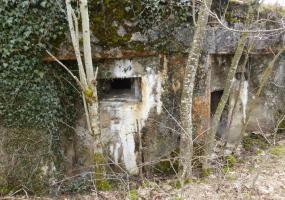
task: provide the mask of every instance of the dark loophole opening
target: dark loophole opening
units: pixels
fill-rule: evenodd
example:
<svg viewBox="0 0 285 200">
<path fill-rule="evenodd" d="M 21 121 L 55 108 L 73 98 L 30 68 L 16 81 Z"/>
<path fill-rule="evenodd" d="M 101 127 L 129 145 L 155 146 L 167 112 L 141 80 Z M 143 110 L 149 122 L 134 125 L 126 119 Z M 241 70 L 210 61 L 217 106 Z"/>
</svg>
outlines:
<svg viewBox="0 0 285 200">
<path fill-rule="evenodd" d="M 141 78 L 139 77 L 130 77 L 126 78 L 120 78 L 100 79 L 99 82 L 100 86 L 99 87 L 100 97 L 99 95 L 100 100 L 107 101 L 140 101 L 141 99 Z"/>
<path fill-rule="evenodd" d="M 116 79 L 112 79 L 110 82 L 111 89 L 131 89 L 132 83 L 131 78 L 124 78 L 122 79 L 118 78 L 114 78 Z"/>
<path fill-rule="evenodd" d="M 226 126 L 227 128 L 228 112 L 228 102 L 227 102 L 225 107 L 222 113 L 222 115 L 220 119 L 220 123 L 219 124 L 216 136 L 219 138 L 223 138 L 225 136 Z M 211 117 L 213 117 L 218 107 L 220 101 L 223 94 L 223 90 L 216 90 L 218 91 L 211 92 L 211 106 L 210 104 L 211 110 Z"/>
<path fill-rule="evenodd" d="M 215 113 L 218 106 L 220 100 L 223 94 L 223 90 L 218 90 L 211 93 L 211 115 L 212 117 Z"/>
</svg>

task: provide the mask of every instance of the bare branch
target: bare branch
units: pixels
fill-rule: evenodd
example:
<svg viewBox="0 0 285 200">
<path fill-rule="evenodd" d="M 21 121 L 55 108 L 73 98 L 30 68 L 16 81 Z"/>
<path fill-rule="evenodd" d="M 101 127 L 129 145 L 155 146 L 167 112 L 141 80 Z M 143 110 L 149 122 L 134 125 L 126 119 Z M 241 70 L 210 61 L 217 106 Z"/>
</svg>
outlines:
<svg viewBox="0 0 285 200">
<path fill-rule="evenodd" d="M 74 49 L 76 58 L 78 63 L 80 80 L 84 87 L 85 88 L 87 87 L 87 83 L 86 76 L 84 69 L 83 64 L 81 57 L 80 50 L 78 34 L 78 27 L 77 19 L 75 16 L 73 9 L 72 9 L 70 0 L 66 0 L 67 17 L 70 31 L 72 42 Z M 74 27 L 75 24 L 77 27 Z"/>
<path fill-rule="evenodd" d="M 216 19 L 221 26 L 225 29 L 233 32 L 244 33 L 267 33 L 280 32 L 285 31 L 285 27 L 274 29 L 266 30 L 262 29 L 252 30 L 248 29 L 240 30 L 231 28 L 225 25 L 217 15 L 217 14 L 211 11 L 207 6 L 206 4 L 205 6 L 207 10 L 210 14 L 210 15 Z"/>
<path fill-rule="evenodd" d="M 78 78 L 69 70 L 67 66 L 66 66 L 53 55 L 47 50 L 45 51 L 59 64 L 71 75 L 74 80 L 75 78 L 75 80 L 78 84 L 82 90 L 86 89 L 84 87 Z"/>
</svg>

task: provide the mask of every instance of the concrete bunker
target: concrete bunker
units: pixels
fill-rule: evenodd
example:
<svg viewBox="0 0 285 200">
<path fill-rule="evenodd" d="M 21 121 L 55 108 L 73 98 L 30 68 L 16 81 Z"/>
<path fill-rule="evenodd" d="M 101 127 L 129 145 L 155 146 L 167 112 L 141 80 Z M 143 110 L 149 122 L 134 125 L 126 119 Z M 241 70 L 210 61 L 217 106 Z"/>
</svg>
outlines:
<svg viewBox="0 0 285 200">
<path fill-rule="evenodd" d="M 232 87 L 229 98 L 228 103 L 223 114 L 222 115 L 218 131 L 219 132 L 217 136 L 225 139 L 228 144 L 233 144 L 239 141 L 239 136 L 244 122 L 246 118 L 246 113 L 249 107 L 248 102 L 254 101 L 255 102 L 252 106 L 247 128 L 245 133 L 257 132 L 261 131 L 270 133 L 274 131 L 276 116 L 276 112 L 278 109 L 283 110 L 280 106 L 284 100 L 283 93 L 279 93 L 276 91 L 281 91 L 281 88 L 276 87 L 275 82 L 277 76 L 279 75 L 278 70 L 272 74 L 268 82 L 269 83 L 264 89 L 260 96 L 256 96 L 257 88 L 259 88 L 262 76 L 263 73 L 272 59 L 272 55 L 264 54 L 260 55 L 256 54 L 251 54 L 244 70 L 242 70 L 242 65 L 245 61 L 243 56 L 240 62 L 235 77 L 232 82 Z M 225 81 L 230 64 L 231 64 L 232 54 L 228 54 L 220 55 L 214 54 L 210 56 L 211 65 L 211 82 L 210 86 L 211 96 L 211 113 L 212 117 L 224 88 Z M 279 69 L 283 67 L 282 58 L 280 61 L 276 63 L 275 67 Z M 221 132 L 225 136 L 221 137 Z"/>
<path fill-rule="evenodd" d="M 159 57 L 146 57 L 144 58 L 118 59 L 106 60 L 98 65 L 101 69 L 99 82 L 101 90 L 99 94 L 100 102 L 100 120 L 102 140 L 110 160 L 116 165 L 121 165 L 131 174 L 137 174 L 139 170 L 138 171 L 135 143 L 136 134 L 139 134 L 151 112 L 154 112 L 158 114 L 161 112 L 161 101 L 160 99 L 162 91 L 161 82 L 162 82 L 159 70 L 160 62 Z"/>
<path fill-rule="evenodd" d="M 116 55 L 97 57 L 94 61 L 94 66 L 99 67 L 97 84 L 100 108 L 100 125 L 105 154 L 109 162 L 118 165 L 130 174 L 137 174 L 141 165 L 140 161 L 147 163 L 158 163 L 161 158 L 169 158 L 178 146 L 179 140 L 178 134 L 179 128 L 173 120 L 165 110 L 171 111 L 171 115 L 179 120 L 179 106 L 181 89 L 180 85 L 187 56 L 172 54 L 174 55 L 148 55 L 128 54 L 126 56 Z M 232 54 L 212 54 L 205 57 L 205 61 L 198 72 L 199 78 L 193 104 L 193 118 L 197 136 L 197 141 L 202 143 L 204 139 L 203 135 L 211 128 L 211 119 L 223 94 L 225 79 L 231 62 Z M 261 124 L 263 129 L 271 126 L 272 112 L 277 109 L 272 106 L 279 105 L 284 98 L 284 94 L 270 88 L 258 99 L 249 122 L 248 131 L 257 131 L 257 121 Z M 92 137 L 87 131 L 85 126 L 77 122 L 76 129 L 76 139 L 75 143 L 76 159 L 80 166 L 92 166 Z M 243 122 L 242 101 L 240 99 L 231 129 L 227 128 L 229 108 L 223 113 L 219 129 L 219 138 L 226 139 L 228 143 L 234 143 Z M 259 56 L 251 55 L 249 60 L 250 66 L 248 73 L 248 99 L 254 98 L 255 89 L 259 84 L 260 76 L 272 58 L 268 55 L 263 61 Z M 139 134 L 143 135 L 144 142 L 143 147 L 143 159 L 140 160 L 137 143 Z M 278 84 L 283 81 L 281 75 L 277 72 L 272 81 L 279 80 Z M 235 86 L 239 85 L 240 72 L 238 69 L 235 79 L 237 80 Z M 276 67 L 281 70 L 283 62 Z M 145 171 L 153 168 L 146 166 Z M 87 157 L 86 148 L 90 152 Z M 82 122 L 86 115 L 82 115 Z M 230 107 L 230 101 L 227 106 Z"/>
</svg>

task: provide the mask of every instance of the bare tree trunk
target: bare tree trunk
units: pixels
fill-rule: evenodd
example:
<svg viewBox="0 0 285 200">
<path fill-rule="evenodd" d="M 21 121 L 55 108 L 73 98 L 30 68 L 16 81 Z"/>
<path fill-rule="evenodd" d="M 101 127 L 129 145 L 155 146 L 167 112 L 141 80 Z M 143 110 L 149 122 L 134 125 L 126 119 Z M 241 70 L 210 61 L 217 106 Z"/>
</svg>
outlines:
<svg viewBox="0 0 285 200">
<path fill-rule="evenodd" d="M 94 170 L 96 182 L 96 186 L 99 190 L 109 186 L 107 186 L 108 183 L 104 180 L 105 174 L 105 161 L 103 155 L 103 151 L 101 143 L 99 121 L 99 108 L 97 92 L 96 81 L 98 68 L 94 74 L 94 68 L 93 68 L 91 47 L 90 38 L 89 16 L 88 11 L 88 4 L 87 0 L 80 0 L 80 11 L 82 23 L 83 47 L 84 57 L 85 71 L 83 64 L 80 53 L 78 23 L 77 18 L 71 6 L 70 0 L 66 0 L 67 14 L 72 41 L 78 63 L 80 80 L 84 87 L 84 91 L 82 92 L 85 110 L 87 105 L 86 116 L 87 114 L 87 123 L 90 128 L 94 138 Z M 86 98 L 90 101 L 86 105 Z"/>
<path fill-rule="evenodd" d="M 228 73 L 224 89 L 223 94 L 219 103 L 212 121 L 212 125 L 210 133 L 208 138 L 207 139 L 206 153 L 209 157 L 210 156 L 213 150 L 215 141 L 215 137 L 219 124 L 221 115 L 228 100 L 229 96 L 232 86 L 232 82 L 234 78 L 238 65 L 238 64 L 243 53 L 244 47 L 247 41 L 248 35 L 247 33 L 243 33 L 240 39 L 233 59 L 229 70 Z"/>
<path fill-rule="evenodd" d="M 84 57 L 86 74 L 87 82 L 89 89 L 91 89 L 93 95 L 91 96 L 92 100 L 88 106 L 90 121 L 94 139 L 94 165 L 95 169 L 94 169 L 96 181 L 97 188 L 101 189 L 106 186 L 101 184 L 106 184 L 102 180 L 105 176 L 105 161 L 103 156 L 103 152 L 101 140 L 101 136 L 99 124 L 99 108 L 97 92 L 96 83 L 97 73 L 94 73 L 94 70 L 92 61 L 92 57 L 90 37 L 89 17 L 88 10 L 88 4 L 87 0 L 80 0 L 80 10 L 82 21 L 83 48 L 84 52 Z M 99 70 L 97 68 L 96 72 Z"/>
<path fill-rule="evenodd" d="M 66 0 L 67 17 L 68 21 L 69 27 L 70 32 L 73 46 L 75 53 L 76 58 L 78 65 L 79 71 L 79 75 L 81 83 L 85 88 L 87 87 L 87 83 L 86 76 L 84 69 L 83 63 L 81 58 L 79 42 L 79 38 L 78 23 L 77 17 L 76 17 L 73 9 L 72 9 L 70 0 Z"/>
<path fill-rule="evenodd" d="M 67 17 L 73 46 L 75 53 L 76 58 L 78 65 L 79 72 L 79 76 L 81 84 L 79 84 L 83 87 L 81 92 L 82 96 L 83 103 L 84 105 L 84 109 L 86 114 L 86 118 L 88 129 L 90 133 L 92 132 L 90 122 L 89 114 L 87 106 L 86 99 L 84 93 L 85 88 L 87 88 L 87 83 L 86 76 L 83 64 L 81 57 L 80 51 L 79 40 L 79 33 L 78 20 L 71 5 L 70 0 L 66 0 Z"/>
<path fill-rule="evenodd" d="M 88 13 L 88 9 L 87 0 L 81 0 L 80 3 L 80 10 L 82 21 L 83 44 L 84 56 L 85 68 L 86 72 L 87 84 L 90 88 L 92 91 L 93 96 L 92 97 L 92 101 L 88 106 L 89 113 L 92 131 L 95 138 L 95 153 L 99 153 L 102 154 L 102 147 L 100 141 L 100 136 L 99 117 L 98 100 L 96 84 L 96 79 L 93 66 L 92 60 L 92 56 L 90 38 L 89 17 Z"/>
<path fill-rule="evenodd" d="M 249 33 L 245 32 L 241 34 L 241 38 L 240 38 L 233 58 L 231 64 L 230 68 L 228 72 L 223 94 L 220 101 L 215 113 L 212 121 L 212 125 L 210 133 L 208 136 L 207 140 L 207 144 L 205 148 L 206 154 L 207 159 L 209 159 L 214 150 L 215 138 L 218 127 L 222 113 L 228 100 L 232 87 L 232 83 L 234 79 L 235 74 L 241 57 L 243 53 L 248 37 L 248 34 Z M 249 7 L 246 22 L 245 28 L 248 29 L 254 17 L 254 7 L 250 6 Z M 207 160 L 206 161 L 203 166 L 204 170 L 208 170 L 209 168 Z"/>
<path fill-rule="evenodd" d="M 196 29 L 187 61 L 185 71 L 183 82 L 183 87 L 182 91 L 180 112 L 181 114 L 181 121 L 183 129 L 180 140 L 180 167 L 181 169 L 179 173 L 182 181 L 191 177 L 192 175 L 192 168 L 193 146 L 193 132 L 192 111 L 193 89 L 194 89 L 195 77 L 197 70 L 202 51 L 202 47 L 207 25 L 209 13 L 207 11 L 205 4 L 207 4 L 207 7 L 211 7 L 212 0 L 205 0 L 201 6 L 198 18 Z"/>
</svg>

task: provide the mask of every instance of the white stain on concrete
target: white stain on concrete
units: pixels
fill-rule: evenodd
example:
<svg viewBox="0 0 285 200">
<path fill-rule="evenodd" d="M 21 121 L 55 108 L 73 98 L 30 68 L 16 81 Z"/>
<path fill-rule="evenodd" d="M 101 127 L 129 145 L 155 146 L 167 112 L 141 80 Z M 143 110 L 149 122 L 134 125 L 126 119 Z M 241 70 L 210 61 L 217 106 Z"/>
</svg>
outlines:
<svg viewBox="0 0 285 200">
<path fill-rule="evenodd" d="M 139 62 L 130 60 L 116 60 L 112 68 L 112 77 L 123 78 L 141 76 L 141 101 L 116 101 L 116 99 L 101 102 L 100 112 L 107 112 L 111 118 L 109 128 L 102 129 L 102 136 L 108 138 L 113 138 L 113 141 L 108 141 L 105 143 L 111 143 L 110 146 L 114 146 L 110 149 L 110 153 L 113 158 L 115 163 L 119 164 L 121 162 L 123 163 L 127 171 L 131 174 L 138 174 L 139 170 L 137 165 L 135 147 L 135 142 L 134 135 L 138 132 L 145 126 L 145 123 L 151 111 L 153 111 L 160 115 L 162 102 L 161 103 L 162 85 L 162 76 L 157 73 L 155 67 L 157 66 L 142 66 Z"/>
<path fill-rule="evenodd" d="M 245 124 L 246 118 L 246 112 L 248 100 L 248 81 L 243 81 L 243 82 L 240 95 L 241 102 L 242 106 L 243 116 L 243 121 Z"/>
<path fill-rule="evenodd" d="M 284 82 L 285 78 L 285 62 L 283 59 L 280 64 L 279 64 L 275 74 L 274 82 L 273 84 L 278 87 L 283 88 L 285 87 L 285 83 L 284 85 L 285 81 Z"/>
<path fill-rule="evenodd" d="M 114 70 L 112 72 L 112 76 L 115 77 L 119 77 L 121 78 L 128 77 L 132 76 L 133 72 L 133 64 L 131 60 L 116 60 L 114 64 L 115 67 L 113 68 Z"/>
</svg>

